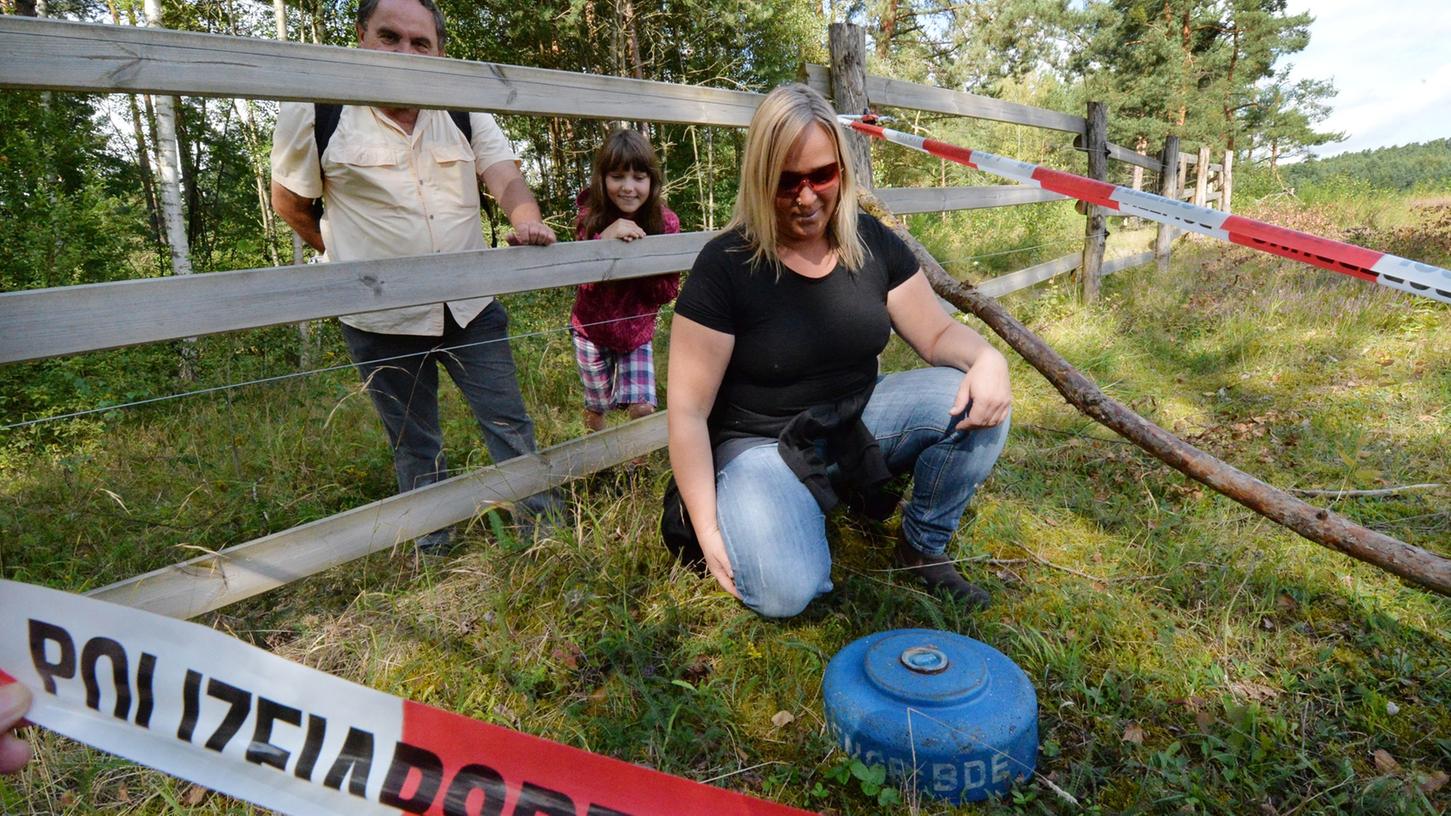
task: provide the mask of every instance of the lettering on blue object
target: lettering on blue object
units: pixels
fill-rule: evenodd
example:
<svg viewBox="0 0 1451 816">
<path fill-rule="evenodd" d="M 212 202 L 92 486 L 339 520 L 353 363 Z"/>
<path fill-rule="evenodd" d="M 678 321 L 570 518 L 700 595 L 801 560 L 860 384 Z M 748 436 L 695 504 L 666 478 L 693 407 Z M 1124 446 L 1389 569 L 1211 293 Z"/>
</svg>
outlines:
<svg viewBox="0 0 1451 816">
<path fill-rule="evenodd" d="M 933 790 L 940 793 L 948 793 L 959 789 L 960 785 L 958 780 L 957 765 L 949 763 L 933 763 L 931 770 L 931 777 Z"/>
<path fill-rule="evenodd" d="M 1009 781 L 1011 777 L 1009 766 L 1011 757 L 1002 753 L 992 756 L 990 760 L 971 760 L 960 763 L 933 763 L 930 769 L 930 777 L 933 790 L 940 793 L 950 793 L 958 790 L 969 791 L 984 787 L 990 783 L 995 786 Z"/>
</svg>

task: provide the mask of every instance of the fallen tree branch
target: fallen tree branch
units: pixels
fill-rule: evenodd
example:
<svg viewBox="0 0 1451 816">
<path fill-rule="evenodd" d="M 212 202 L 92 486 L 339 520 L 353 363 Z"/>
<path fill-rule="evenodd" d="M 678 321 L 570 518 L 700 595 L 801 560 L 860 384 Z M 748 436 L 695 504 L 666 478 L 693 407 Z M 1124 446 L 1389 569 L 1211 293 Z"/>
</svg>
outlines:
<svg viewBox="0 0 1451 816">
<path fill-rule="evenodd" d="M 1093 419 L 1119 433 L 1171 467 L 1306 538 L 1397 575 L 1410 582 L 1443 595 L 1451 596 L 1451 560 L 1359 525 L 1328 509 L 1317 508 L 1188 444 L 1109 397 L 994 300 L 951 277 L 875 196 L 862 194 L 861 206 L 889 226 L 913 251 L 938 295 L 959 309 L 977 316 L 1045 377 L 1068 402 Z"/>
<path fill-rule="evenodd" d="M 1302 488 L 1289 488 L 1288 492 L 1299 495 L 1317 497 L 1325 497 L 1337 499 L 1351 497 L 1382 497 L 1409 491 L 1435 489 L 1446 486 L 1439 483 L 1422 483 L 1375 489 L 1324 489 Z"/>
</svg>

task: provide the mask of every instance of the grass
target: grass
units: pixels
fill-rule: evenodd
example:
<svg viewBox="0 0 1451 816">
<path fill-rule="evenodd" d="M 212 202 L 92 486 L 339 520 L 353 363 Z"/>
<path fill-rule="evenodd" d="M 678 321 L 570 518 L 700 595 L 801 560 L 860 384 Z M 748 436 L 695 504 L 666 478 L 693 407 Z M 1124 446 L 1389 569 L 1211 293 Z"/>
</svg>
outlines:
<svg viewBox="0 0 1451 816">
<path fill-rule="evenodd" d="M 572 484 L 579 516 L 572 533 L 525 549 L 480 519 L 457 559 L 421 566 L 403 553 L 382 553 L 208 616 L 204 622 L 288 657 L 379 689 L 566 743 L 813 810 L 849 815 L 904 810 L 864 793 L 823 731 L 820 681 L 827 660 L 852 639 L 884 629 L 921 626 L 958 631 L 992 644 L 1021 665 L 1038 689 L 1042 745 L 1038 771 L 1082 803 L 1074 808 L 1038 782 L 964 813 L 1438 814 L 1450 806 L 1451 712 L 1451 603 L 1300 538 L 1175 473 L 1070 409 L 1047 383 L 1011 355 L 1017 400 L 1009 448 L 966 519 L 953 550 L 996 598 L 988 611 L 968 616 L 888 572 L 888 534 L 835 516 L 836 590 L 792 622 L 764 622 L 667 558 L 656 533 L 665 454 Z M 1210 452 L 1281 487 L 1370 488 L 1451 480 L 1451 310 L 1232 247 L 1189 239 L 1167 275 L 1140 268 L 1108 279 L 1101 304 L 1083 309 L 1058 285 L 1010 297 L 1012 310 L 1116 398 Z M 351 371 L 124 413 L 64 433 L 4 439 L 3 575 L 78 591 L 388 495 L 392 479 L 380 431 Z M 40 759 L 23 775 L 0 782 L 0 813 L 252 813 L 250 807 L 36 732 Z M 581 434 L 568 336 L 543 330 L 563 324 L 568 292 L 509 298 L 515 332 L 542 331 L 513 344 L 542 444 Z M 1319 215 L 1280 202 L 1269 219 L 1316 231 L 1366 230 L 1364 242 L 1445 264 L 1442 207 L 1411 209 L 1381 203 Z M 1451 556 L 1450 488 L 1319 502 L 1403 540 Z M 486 462 L 465 408 L 446 390 L 446 437 L 456 466 Z M 992 251 L 943 229 L 933 234 L 939 254 Z M 893 346 L 886 367 L 911 365 L 909 351 Z M 920 813 L 960 812 L 923 800 Z"/>
</svg>

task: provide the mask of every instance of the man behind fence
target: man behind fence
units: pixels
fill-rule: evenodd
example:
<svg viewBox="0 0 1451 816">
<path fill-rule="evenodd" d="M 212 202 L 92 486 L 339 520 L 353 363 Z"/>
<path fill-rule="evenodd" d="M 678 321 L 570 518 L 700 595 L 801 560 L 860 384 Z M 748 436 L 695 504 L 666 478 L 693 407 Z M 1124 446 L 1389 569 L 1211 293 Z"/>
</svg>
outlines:
<svg viewBox="0 0 1451 816">
<path fill-rule="evenodd" d="M 515 154 L 491 115 L 420 109 L 283 103 L 278 116 L 271 159 L 273 207 L 302 238 L 331 261 L 365 260 L 483 249 L 478 182 L 482 179 L 512 223 L 511 242 L 546 246 L 555 240 L 518 168 Z M 390 438 L 400 493 L 435 482 L 447 475 L 437 403 L 438 365 L 442 364 L 468 401 L 495 462 L 535 451 L 533 427 L 522 400 L 507 339 L 507 318 L 503 305 L 486 297 L 341 317 L 343 336 Z M 406 54 L 443 56 L 445 21 L 433 0 L 361 0 L 356 27 L 360 48 Z M 518 521 L 529 530 L 540 514 L 558 512 L 553 494 L 539 494 L 522 501 Z M 446 528 L 417 539 L 421 552 L 443 555 L 450 547 Z M 314 209 L 319 197 L 326 209 Z"/>
</svg>

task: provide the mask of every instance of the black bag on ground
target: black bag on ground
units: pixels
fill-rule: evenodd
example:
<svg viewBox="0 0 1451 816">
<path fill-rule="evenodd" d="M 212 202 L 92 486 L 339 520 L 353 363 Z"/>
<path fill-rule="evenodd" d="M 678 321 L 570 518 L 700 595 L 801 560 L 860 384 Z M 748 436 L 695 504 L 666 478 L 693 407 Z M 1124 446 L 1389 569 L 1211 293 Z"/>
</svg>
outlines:
<svg viewBox="0 0 1451 816">
<path fill-rule="evenodd" d="M 703 574 L 707 571 L 702 550 L 673 476 L 668 480 L 662 499 L 663 510 L 660 525 L 661 536 L 667 549 L 682 563 Z"/>
</svg>

